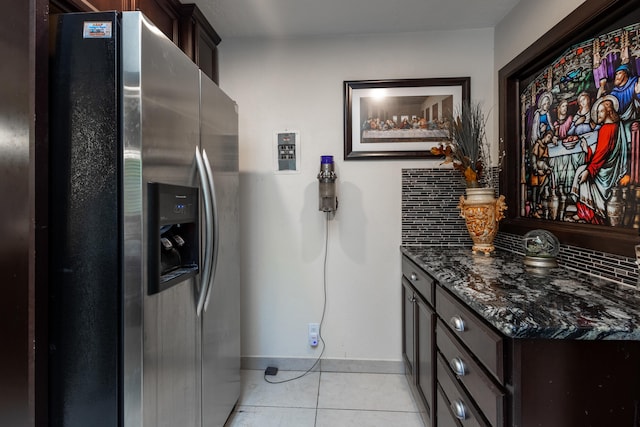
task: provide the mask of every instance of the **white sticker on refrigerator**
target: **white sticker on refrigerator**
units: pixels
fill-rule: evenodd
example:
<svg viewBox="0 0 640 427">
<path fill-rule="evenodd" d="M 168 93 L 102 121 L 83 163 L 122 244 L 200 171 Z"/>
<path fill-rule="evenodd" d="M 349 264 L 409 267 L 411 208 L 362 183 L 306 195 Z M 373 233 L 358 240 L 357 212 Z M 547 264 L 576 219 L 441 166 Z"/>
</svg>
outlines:
<svg viewBox="0 0 640 427">
<path fill-rule="evenodd" d="M 83 38 L 112 38 L 112 24 L 111 20 L 106 22 L 84 22 L 83 29 Z"/>
</svg>

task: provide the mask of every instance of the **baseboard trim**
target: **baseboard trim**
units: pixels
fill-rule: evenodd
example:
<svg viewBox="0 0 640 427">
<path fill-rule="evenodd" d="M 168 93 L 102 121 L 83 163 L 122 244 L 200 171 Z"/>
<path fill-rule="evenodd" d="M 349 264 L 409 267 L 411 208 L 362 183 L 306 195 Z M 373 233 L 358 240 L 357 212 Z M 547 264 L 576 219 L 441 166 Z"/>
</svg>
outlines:
<svg viewBox="0 0 640 427">
<path fill-rule="evenodd" d="M 405 374 L 404 362 L 400 361 L 360 360 L 336 359 L 322 358 L 316 365 L 312 371 L 331 372 L 364 373 L 389 374 Z M 269 357 L 245 357 L 241 357 L 241 369 L 252 370 L 263 370 L 270 366 L 276 366 L 279 370 L 290 371 L 305 371 L 310 369 L 316 361 L 316 359 L 308 358 L 291 358 Z"/>
</svg>

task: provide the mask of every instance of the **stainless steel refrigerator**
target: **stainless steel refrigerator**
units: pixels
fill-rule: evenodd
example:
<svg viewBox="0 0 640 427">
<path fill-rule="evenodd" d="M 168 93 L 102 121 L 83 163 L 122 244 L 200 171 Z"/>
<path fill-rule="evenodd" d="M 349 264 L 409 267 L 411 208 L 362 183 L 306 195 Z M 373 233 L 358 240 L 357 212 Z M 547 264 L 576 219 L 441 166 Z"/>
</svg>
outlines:
<svg viewBox="0 0 640 427">
<path fill-rule="evenodd" d="M 52 17 L 50 116 L 50 266 L 51 276 L 49 306 L 49 426 L 199 427 L 222 426 L 239 398 L 240 382 L 237 106 L 140 12 L 67 14 Z"/>
</svg>

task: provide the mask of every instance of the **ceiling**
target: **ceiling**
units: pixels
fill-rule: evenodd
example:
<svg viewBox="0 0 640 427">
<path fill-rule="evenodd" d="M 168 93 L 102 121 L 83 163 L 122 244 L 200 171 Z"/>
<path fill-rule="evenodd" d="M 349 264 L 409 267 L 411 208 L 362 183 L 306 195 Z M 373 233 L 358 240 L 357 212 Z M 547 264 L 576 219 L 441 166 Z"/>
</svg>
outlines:
<svg viewBox="0 0 640 427">
<path fill-rule="evenodd" d="M 453 30 L 494 27 L 521 0 L 190 0 L 181 0 L 185 3 L 195 2 L 223 40 L 230 38 L 278 38 L 311 37 L 333 35 L 410 32 L 440 30 Z"/>
</svg>

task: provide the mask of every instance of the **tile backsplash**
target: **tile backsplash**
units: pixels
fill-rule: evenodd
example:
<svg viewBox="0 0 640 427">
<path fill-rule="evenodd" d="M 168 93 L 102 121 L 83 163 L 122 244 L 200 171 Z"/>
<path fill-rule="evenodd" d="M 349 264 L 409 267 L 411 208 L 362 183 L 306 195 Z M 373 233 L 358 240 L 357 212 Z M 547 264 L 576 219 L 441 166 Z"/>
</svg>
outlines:
<svg viewBox="0 0 640 427">
<path fill-rule="evenodd" d="M 448 169 L 402 169 L 402 245 L 419 245 L 458 246 L 462 244 L 471 245 L 472 242 L 466 229 L 465 223 L 458 210 L 459 195 L 464 194 L 465 185 L 458 173 Z"/>
<path fill-rule="evenodd" d="M 407 246 L 449 246 L 472 245 L 464 220 L 459 214 L 458 204 L 460 196 L 465 193 L 465 185 L 458 172 L 452 169 L 434 168 L 430 169 L 402 169 L 402 245 Z M 638 269 L 635 259 L 568 245 L 561 245 L 558 261 L 562 267 L 584 272 L 631 286 L 638 286 Z M 521 245 L 521 236 L 498 231 L 494 244 L 497 248 L 524 255 Z"/>
</svg>

